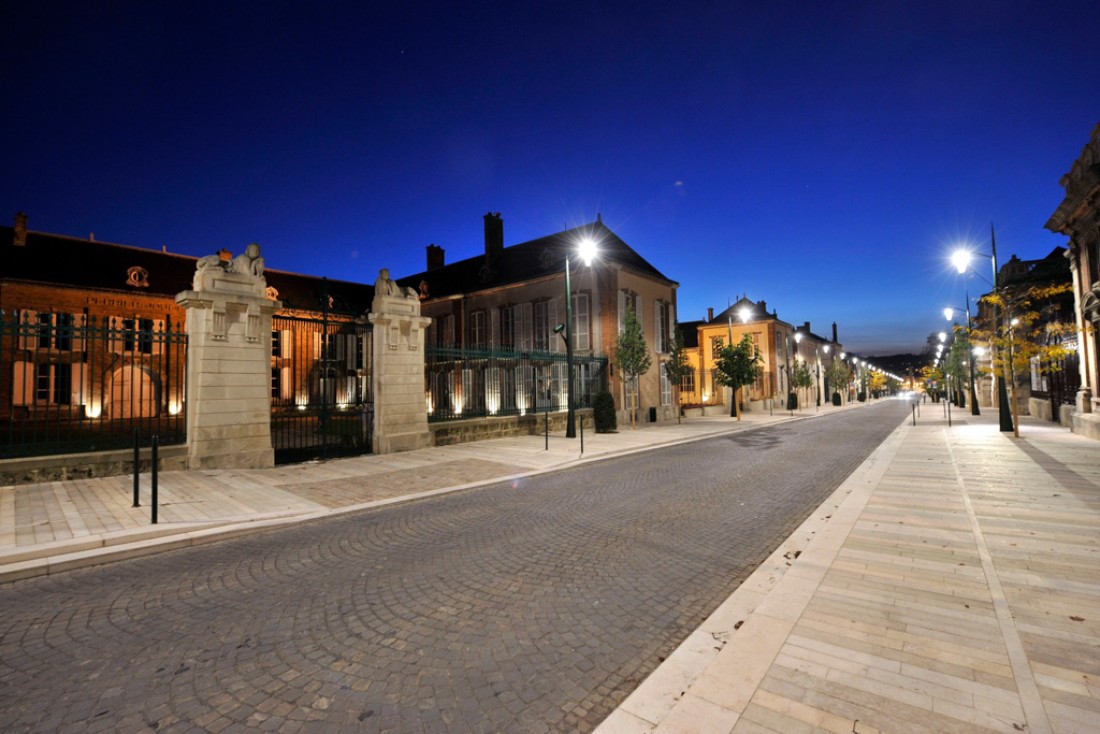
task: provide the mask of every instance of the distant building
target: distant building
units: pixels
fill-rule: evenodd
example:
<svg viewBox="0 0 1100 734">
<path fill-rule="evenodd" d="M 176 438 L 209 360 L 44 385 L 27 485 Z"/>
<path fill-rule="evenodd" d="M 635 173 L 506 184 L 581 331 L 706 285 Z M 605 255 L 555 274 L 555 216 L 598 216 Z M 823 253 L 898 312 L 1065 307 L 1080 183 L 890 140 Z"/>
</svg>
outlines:
<svg viewBox="0 0 1100 734">
<path fill-rule="evenodd" d="M 1078 346 L 1080 383 L 1071 420 L 1073 431 L 1100 439 L 1100 395 L 1096 392 L 1100 381 L 1100 264 L 1100 123 L 1093 130 L 1079 157 L 1059 182 L 1065 190 L 1065 197 L 1046 224 L 1046 229 L 1069 236 L 1067 256 L 1070 265 L 1075 299 L 1075 315 L 1079 338 Z"/>
<path fill-rule="evenodd" d="M 427 333 L 429 350 L 473 350 L 463 367 L 448 362 L 428 372 L 429 413 L 486 416 L 559 410 L 565 406 L 567 384 L 565 375 L 563 327 L 566 321 L 565 264 L 569 257 L 572 324 L 576 362 L 576 404 L 585 408 L 606 378 L 623 422 L 632 397 L 621 379 L 613 356 L 628 305 L 633 305 L 651 351 L 654 366 L 640 378 L 640 419 L 669 420 L 674 418 L 672 391 L 661 365 L 667 359 L 676 313 L 677 283 L 660 272 L 597 218 L 595 222 L 505 248 L 503 222 L 499 212 L 484 215 L 485 254 L 447 264 L 444 249 L 434 244 L 427 247 L 427 270 L 397 280 L 401 286 L 415 289 L 421 296 L 422 314 L 433 319 Z M 515 352 L 532 355 L 534 361 L 504 370 L 494 367 L 492 354 Z M 595 245 L 595 258 L 589 267 L 580 260 L 578 247 L 586 239 Z M 595 374 L 604 357 L 610 359 L 607 376 Z"/>
<path fill-rule="evenodd" d="M 761 359 L 759 377 L 747 390 L 747 398 L 739 397 L 749 410 L 785 409 L 787 396 L 790 391 L 790 370 L 796 360 L 806 361 L 815 377 L 815 385 L 799 396 L 801 404 L 818 404 L 818 399 L 827 400 L 832 392 L 825 375 L 828 367 L 841 350 L 834 327 L 831 341 L 812 333 L 809 322 L 798 328 L 778 318 L 776 310 L 769 313 L 766 301 L 754 302 L 746 296 L 717 315 L 709 308 L 706 320 L 686 322 L 679 325 L 684 339 L 686 357 L 693 370 L 683 381 L 681 387 L 681 403 L 688 408 L 722 406 L 725 412 L 729 410 L 730 390 L 719 383 L 716 376 L 716 354 L 721 345 L 740 342 L 746 334 L 750 337 Z M 848 400 L 847 385 L 840 390 L 843 400 Z"/>
</svg>

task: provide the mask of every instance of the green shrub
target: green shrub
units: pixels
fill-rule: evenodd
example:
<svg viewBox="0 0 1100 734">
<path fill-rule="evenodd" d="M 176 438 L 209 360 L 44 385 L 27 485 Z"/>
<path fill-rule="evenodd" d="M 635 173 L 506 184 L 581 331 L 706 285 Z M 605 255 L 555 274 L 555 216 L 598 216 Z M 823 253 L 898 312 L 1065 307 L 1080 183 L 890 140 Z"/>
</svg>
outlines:
<svg viewBox="0 0 1100 734">
<path fill-rule="evenodd" d="M 787 399 L 787 410 L 794 410 L 798 408 L 798 400 L 797 395 L 793 392 L 789 392 Z"/>
<path fill-rule="evenodd" d="M 859 391 L 857 394 L 857 398 L 858 402 L 862 402 L 861 403 L 866 401 L 866 393 L 863 391 Z"/>
<path fill-rule="evenodd" d="M 614 432 L 617 427 L 617 422 L 614 399 L 611 393 L 605 391 L 595 395 L 593 402 L 593 414 L 596 433 L 607 433 Z"/>
<path fill-rule="evenodd" d="M 838 392 L 834 392 L 832 396 L 832 404 L 835 406 L 840 406 L 842 403 L 840 394 Z"/>
</svg>

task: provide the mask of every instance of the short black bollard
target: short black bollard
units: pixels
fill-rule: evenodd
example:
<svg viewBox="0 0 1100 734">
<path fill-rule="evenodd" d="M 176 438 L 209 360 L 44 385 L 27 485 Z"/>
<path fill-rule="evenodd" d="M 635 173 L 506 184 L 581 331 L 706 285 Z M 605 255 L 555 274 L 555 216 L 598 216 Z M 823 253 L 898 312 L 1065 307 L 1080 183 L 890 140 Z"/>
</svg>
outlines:
<svg viewBox="0 0 1100 734">
<path fill-rule="evenodd" d="M 133 502 L 132 507 L 136 508 L 140 507 L 139 498 L 139 482 L 140 460 L 140 433 L 139 429 L 134 429 L 133 474 Z"/>
<path fill-rule="evenodd" d="M 583 457 L 584 449 L 584 424 L 583 415 L 578 417 L 580 428 L 580 453 Z"/>
<path fill-rule="evenodd" d="M 151 457 L 151 524 L 157 524 L 158 520 L 157 516 L 158 506 L 158 452 L 159 436 L 154 434 L 152 438 Z"/>
<path fill-rule="evenodd" d="M 549 449 L 548 440 L 549 414 L 548 409 L 545 414 L 544 426 L 545 446 L 545 450 Z"/>
<path fill-rule="evenodd" d="M 912 413 L 912 419 L 913 423 L 912 423 L 915 427 L 916 423 L 916 411 L 917 409 L 915 403 L 911 405 Z"/>
</svg>

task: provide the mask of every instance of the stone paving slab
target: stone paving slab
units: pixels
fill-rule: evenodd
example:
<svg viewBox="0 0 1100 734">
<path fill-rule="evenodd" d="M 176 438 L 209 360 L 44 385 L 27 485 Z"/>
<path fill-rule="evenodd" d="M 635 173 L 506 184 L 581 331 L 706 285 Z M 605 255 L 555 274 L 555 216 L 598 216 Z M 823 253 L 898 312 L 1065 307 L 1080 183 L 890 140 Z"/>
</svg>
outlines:
<svg viewBox="0 0 1100 734">
<path fill-rule="evenodd" d="M 903 425 L 702 627 L 634 692 L 597 730 L 603 734 L 690 732 L 1052 732 L 1073 734 L 1100 730 L 1100 445 L 1055 426 L 1026 420 L 1019 440 L 998 432 L 995 413 L 951 426 L 928 420 Z M 800 544 L 804 549 L 787 569 L 778 563 Z M 823 513 L 837 503 L 825 527 Z"/>
</svg>

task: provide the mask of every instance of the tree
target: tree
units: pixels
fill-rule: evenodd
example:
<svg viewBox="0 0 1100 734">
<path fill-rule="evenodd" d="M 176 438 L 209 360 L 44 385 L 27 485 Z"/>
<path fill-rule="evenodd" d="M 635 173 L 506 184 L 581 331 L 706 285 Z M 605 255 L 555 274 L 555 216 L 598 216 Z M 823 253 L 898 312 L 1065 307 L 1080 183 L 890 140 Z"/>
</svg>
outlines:
<svg viewBox="0 0 1100 734">
<path fill-rule="evenodd" d="M 969 337 L 965 329 L 960 327 L 955 327 L 955 334 L 951 347 L 943 358 L 944 375 L 953 386 L 952 394 L 953 402 L 961 407 L 965 405 L 965 399 L 959 399 L 964 393 L 960 387 L 968 383 L 969 370 L 968 363 L 970 348 L 970 342 Z"/>
<path fill-rule="evenodd" d="M 809 366 L 804 360 L 798 359 L 795 362 L 791 370 L 791 386 L 796 389 L 805 389 L 813 386 L 813 375 Z M 800 403 L 799 408 L 802 408 Z"/>
<path fill-rule="evenodd" d="M 879 394 L 887 388 L 887 379 L 885 374 L 877 370 L 870 371 L 869 382 L 869 389 L 872 394 L 877 395 Z"/>
<path fill-rule="evenodd" d="M 674 390 L 676 411 L 679 424 L 681 421 L 680 398 L 681 385 L 684 378 L 692 372 L 693 368 L 687 359 L 684 349 L 683 339 L 678 323 L 674 327 L 670 345 L 669 358 L 664 364 L 665 373 Z"/>
<path fill-rule="evenodd" d="M 638 378 L 650 369 L 652 362 L 642 329 L 637 317 L 632 303 L 628 303 L 627 310 L 623 323 L 623 331 L 619 335 L 615 350 L 621 377 L 632 391 L 631 426 L 633 431 L 636 424 L 636 413 L 639 400 L 638 387 Z"/>
<path fill-rule="evenodd" d="M 825 376 L 834 394 L 833 405 L 839 405 L 838 399 L 840 395 L 840 392 L 843 388 L 847 397 L 847 387 L 851 380 L 851 372 L 849 367 L 845 361 L 841 359 L 834 359 L 826 370 Z"/>
<path fill-rule="evenodd" d="M 1016 373 L 1029 374 L 1032 359 L 1037 358 L 1042 370 L 1048 373 L 1060 370 L 1062 361 L 1071 352 L 1062 345 L 1062 340 L 1053 337 L 1076 330 L 1074 325 L 1043 317 L 1042 309 L 1073 289 L 1070 283 L 1020 288 L 1005 288 L 982 297 L 982 301 L 1000 310 L 1002 320 L 990 328 L 974 330 L 974 338 L 994 347 L 993 373 L 1002 373 L 1011 389 L 1011 404 L 1014 436 L 1019 437 L 1019 420 L 1015 378 Z"/>
<path fill-rule="evenodd" d="M 737 389 L 753 383 L 759 376 L 761 359 L 749 334 L 745 334 L 741 341 L 735 345 L 724 345 L 721 340 L 718 341 L 715 364 L 716 368 L 715 378 L 718 383 L 731 388 L 731 416 L 741 420 L 740 414 L 737 410 Z"/>
<path fill-rule="evenodd" d="M 943 381 L 943 373 L 936 365 L 927 365 L 922 367 L 920 372 L 922 383 L 926 392 L 930 392 L 934 403 L 938 401 L 938 389 Z"/>
</svg>

